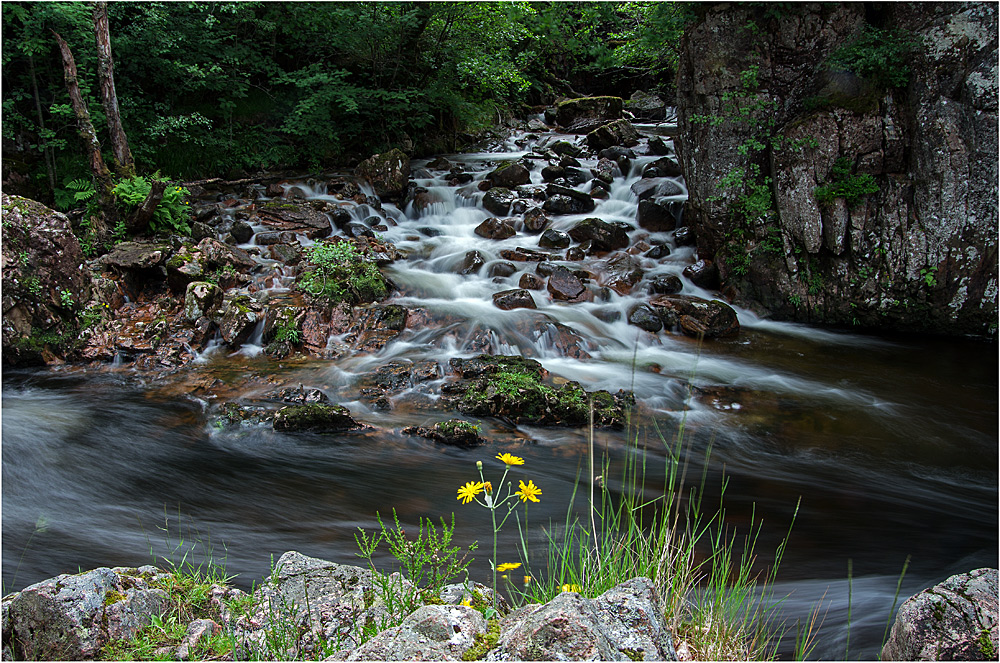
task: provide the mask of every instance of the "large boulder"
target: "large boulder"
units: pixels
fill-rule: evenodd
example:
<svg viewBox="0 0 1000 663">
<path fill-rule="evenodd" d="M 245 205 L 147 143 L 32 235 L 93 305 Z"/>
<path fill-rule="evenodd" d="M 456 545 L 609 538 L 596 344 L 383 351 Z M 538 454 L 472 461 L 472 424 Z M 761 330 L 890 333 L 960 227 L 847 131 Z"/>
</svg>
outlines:
<svg viewBox="0 0 1000 663">
<path fill-rule="evenodd" d="M 164 590 L 152 587 L 150 583 L 163 575 L 152 566 L 139 569 L 111 568 L 106 567 L 75 575 L 66 574 L 31 585 L 18 593 L 5 607 L 5 614 L 9 623 L 12 649 L 17 658 L 25 660 L 94 660 L 104 645 L 112 641 L 129 639 L 141 628 L 149 624 L 154 616 L 161 616 L 170 608 L 170 599 Z"/>
<path fill-rule="evenodd" d="M 666 103 L 663 99 L 656 95 L 648 92 L 637 90 L 631 95 L 630 99 L 625 102 L 626 109 L 632 113 L 638 119 L 661 121 L 665 119 L 666 115 Z"/>
<path fill-rule="evenodd" d="M 953 661 L 996 660 L 1000 651 L 998 647 L 998 569 L 982 568 L 970 572 L 952 576 L 941 583 L 909 598 L 900 608 L 888 639 L 882 650 L 881 660 L 914 661 Z"/>
<path fill-rule="evenodd" d="M 509 189 L 513 189 L 517 186 L 530 183 L 530 174 L 528 170 L 524 165 L 514 162 L 504 162 L 485 176 L 495 186 L 504 187 Z"/>
<path fill-rule="evenodd" d="M 571 188 L 549 183 L 546 188 L 548 197 L 543 205 L 543 210 L 551 214 L 580 214 L 592 212 L 595 208 L 596 204 L 590 195 Z"/>
<path fill-rule="evenodd" d="M 326 213 L 316 209 L 309 205 L 280 200 L 274 200 L 257 207 L 250 221 L 264 225 L 276 232 L 289 232 L 302 233 L 313 240 L 329 236 L 332 231 L 330 220 Z M 231 232 L 236 240 L 240 231 L 235 223 Z M 332 215 L 337 218 L 336 210 L 332 210 Z M 246 235 L 244 230 L 240 236 Z"/>
<path fill-rule="evenodd" d="M 515 611 L 501 621 L 501 633 L 496 646 L 485 657 L 489 661 L 530 660 L 674 661 L 678 658 L 664 615 L 664 606 L 658 592 L 649 579 L 640 577 L 622 583 L 594 599 L 588 599 L 575 592 L 563 592 L 547 604 L 526 606 Z"/>
<path fill-rule="evenodd" d="M 92 281 L 79 243 L 66 216 L 29 199 L 2 194 L 3 225 L 2 240 L 2 338 L 3 362 L 11 364 L 41 363 L 68 352 L 77 335 L 77 313 L 85 308 L 91 296 Z"/>
<path fill-rule="evenodd" d="M 577 242 L 590 242 L 591 250 L 597 252 L 604 252 L 618 250 L 628 246 L 628 234 L 622 226 L 608 222 L 598 218 L 587 218 L 577 223 L 569 232 L 570 237 Z"/>
<path fill-rule="evenodd" d="M 601 126 L 587 134 L 587 144 L 596 151 L 619 145 L 631 147 L 639 144 L 639 135 L 633 125 L 624 119 L 619 119 Z"/>
<path fill-rule="evenodd" d="M 406 617 L 400 625 L 382 631 L 346 656 L 343 661 L 458 661 L 476 642 L 476 635 L 486 634 L 487 622 L 479 611 L 464 605 L 428 605 L 420 608 Z"/>
<path fill-rule="evenodd" d="M 365 179 L 371 184 L 377 196 L 387 200 L 398 200 L 404 195 L 410 175 L 410 166 L 409 157 L 401 150 L 396 148 L 387 152 L 371 156 L 356 167 L 355 174 L 359 177 Z"/>
<path fill-rule="evenodd" d="M 587 133 L 608 122 L 622 117 L 623 101 L 620 97 L 605 96 L 570 99 L 559 103 L 556 108 L 556 122 L 570 133 Z"/>
<path fill-rule="evenodd" d="M 361 428 L 360 424 L 352 418 L 349 410 L 344 406 L 326 403 L 309 403 L 305 404 L 284 406 L 276 412 L 273 419 L 273 428 L 278 431 L 291 432 L 308 431 L 326 433 L 351 431 Z"/>
<path fill-rule="evenodd" d="M 675 328 L 679 327 L 684 334 L 697 338 L 712 338 L 736 335 L 740 328 L 736 312 L 731 306 L 718 300 L 706 300 L 692 296 L 673 294 L 671 295 L 659 295 L 651 299 L 649 303 L 655 308 L 663 321 L 665 327 Z"/>
<path fill-rule="evenodd" d="M 795 4 L 786 12 L 767 16 L 745 3 L 708 6 L 686 30 L 677 72 L 679 136 L 675 142 L 690 197 L 685 220 L 696 232 L 699 256 L 714 258 L 722 271 L 723 285 L 735 303 L 773 318 L 898 330 L 996 336 L 999 291 L 997 278 L 998 120 L 998 6 L 994 3 L 889 3 L 877 17 L 862 4 Z M 847 66 L 834 55 L 845 47 L 855 55 L 890 54 L 883 67 Z M 856 195 L 817 194 L 817 189 L 838 182 Z M 897 89 L 878 81 L 880 74 L 909 75 Z M 872 45 L 886 26 L 905 39 Z M 762 204 L 747 218 L 746 201 L 751 194 L 771 210 L 760 215 Z M 745 150 L 752 140 L 764 144 L 781 140 L 781 149 Z M 761 170 L 730 187 L 718 186 L 755 168 Z M 913 44 L 909 51 L 895 47 L 902 40 Z M 730 109 L 738 105 L 746 114 L 738 115 Z M 759 30 L 745 30 L 752 20 Z"/>
</svg>

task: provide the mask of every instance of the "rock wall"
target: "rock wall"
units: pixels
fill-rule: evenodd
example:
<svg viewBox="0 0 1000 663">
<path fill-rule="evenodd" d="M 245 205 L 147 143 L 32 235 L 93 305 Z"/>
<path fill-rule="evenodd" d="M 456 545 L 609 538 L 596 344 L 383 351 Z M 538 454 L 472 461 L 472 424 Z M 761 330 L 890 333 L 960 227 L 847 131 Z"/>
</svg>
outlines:
<svg viewBox="0 0 1000 663">
<path fill-rule="evenodd" d="M 678 72 L 678 149 L 690 196 L 685 218 L 696 233 L 700 257 L 714 259 L 720 269 L 725 294 L 737 303 L 779 319 L 918 331 L 995 336 L 997 327 L 997 6 L 985 3 L 812 3 L 775 5 L 722 3 L 699 6 L 699 18 L 685 33 Z M 871 26 L 914 38 L 908 85 L 892 89 L 831 63 L 831 55 Z M 817 200 L 816 187 L 834 182 L 838 158 L 857 183 L 867 174 L 878 190 L 848 199 Z"/>
</svg>

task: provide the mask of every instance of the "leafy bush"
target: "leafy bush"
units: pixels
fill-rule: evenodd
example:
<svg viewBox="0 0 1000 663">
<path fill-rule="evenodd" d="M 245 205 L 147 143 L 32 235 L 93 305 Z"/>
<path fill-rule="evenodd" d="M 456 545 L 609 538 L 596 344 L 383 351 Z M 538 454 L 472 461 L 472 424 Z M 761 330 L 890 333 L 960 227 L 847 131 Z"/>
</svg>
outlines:
<svg viewBox="0 0 1000 663">
<path fill-rule="evenodd" d="M 162 197 L 155 210 L 150 224 L 153 231 L 165 230 L 186 234 L 190 233 L 188 204 L 183 198 L 189 194 L 188 189 L 178 186 L 167 186 Z M 113 193 L 118 204 L 126 216 L 132 213 L 141 206 L 150 193 L 153 181 L 169 181 L 155 174 L 149 178 L 137 176 L 121 180 L 114 186 Z"/>
<path fill-rule="evenodd" d="M 307 265 L 298 279 L 299 288 L 313 296 L 333 302 L 344 301 L 353 304 L 380 300 L 388 294 L 389 286 L 375 264 L 352 244 L 345 241 L 334 241 L 315 244 L 305 250 Z"/>
<path fill-rule="evenodd" d="M 818 187 L 813 191 L 817 201 L 822 204 L 828 203 L 839 197 L 844 197 L 849 207 L 854 207 L 864 195 L 878 193 L 879 189 L 877 182 L 871 174 L 865 173 L 859 175 L 851 173 L 851 160 L 845 157 L 840 157 L 836 161 L 831 171 L 831 182 Z"/>
<path fill-rule="evenodd" d="M 828 61 L 829 66 L 842 67 L 884 88 L 903 88 L 909 83 L 911 55 L 920 43 L 919 38 L 911 33 L 901 30 L 883 30 L 866 25 L 859 36 L 842 46 L 831 55 Z"/>
</svg>

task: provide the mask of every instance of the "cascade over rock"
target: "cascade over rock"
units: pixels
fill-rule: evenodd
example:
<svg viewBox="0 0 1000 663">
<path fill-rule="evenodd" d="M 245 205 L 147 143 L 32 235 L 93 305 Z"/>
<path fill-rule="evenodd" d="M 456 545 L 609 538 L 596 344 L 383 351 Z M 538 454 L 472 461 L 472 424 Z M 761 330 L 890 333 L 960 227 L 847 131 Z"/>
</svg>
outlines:
<svg viewBox="0 0 1000 663">
<path fill-rule="evenodd" d="M 802 4 L 773 13 L 748 4 L 701 5 L 697 22 L 685 32 L 678 68 L 678 151 L 690 197 L 686 221 L 695 229 L 700 257 L 717 259 L 726 293 L 736 303 L 784 319 L 910 330 L 995 335 L 997 312 L 997 6 L 989 3 L 893 3 L 866 17 L 867 4 Z M 916 47 L 905 58 L 910 80 L 904 90 L 881 87 L 832 63 L 831 55 L 867 29 L 870 20 L 912 36 Z M 851 170 L 841 181 L 863 182 L 862 175 L 871 176 L 877 192 L 818 201 L 815 188 L 835 182 L 838 159 Z M 773 212 L 760 215 L 754 205 L 773 192 Z M 760 141 L 761 149 L 745 149 L 749 141 Z M 745 220 L 748 201 L 756 217 Z"/>
</svg>

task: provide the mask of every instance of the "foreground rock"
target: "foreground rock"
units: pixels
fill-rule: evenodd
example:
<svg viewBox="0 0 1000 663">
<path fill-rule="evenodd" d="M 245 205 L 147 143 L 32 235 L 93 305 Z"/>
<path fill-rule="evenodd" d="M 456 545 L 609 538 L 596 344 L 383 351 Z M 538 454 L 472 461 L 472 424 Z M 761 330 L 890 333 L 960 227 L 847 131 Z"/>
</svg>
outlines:
<svg viewBox="0 0 1000 663">
<path fill-rule="evenodd" d="M 909 598 L 900 608 L 888 640 L 882 649 L 881 660 L 917 661 L 960 660 L 996 660 L 1000 651 L 998 647 L 998 569 L 984 568 L 953 576 L 935 586 Z"/>
<path fill-rule="evenodd" d="M 130 639 L 139 629 L 150 623 L 154 615 L 161 615 L 168 610 L 170 603 L 167 593 L 150 585 L 166 575 L 151 566 L 138 569 L 114 568 L 100 568 L 77 575 L 65 574 L 30 586 L 4 601 L 4 646 L 10 645 L 15 658 L 26 660 L 83 660 L 96 658 L 102 647 L 111 642 Z"/>
<path fill-rule="evenodd" d="M 564 592 L 545 605 L 528 605 L 512 613 L 501 622 L 501 634 L 496 647 L 485 658 L 490 661 L 531 660 L 553 660 L 654 661 L 677 660 L 672 638 L 664 618 L 664 604 L 649 578 L 635 578 L 613 588 L 595 599 L 587 599 L 574 592 Z"/>
</svg>

